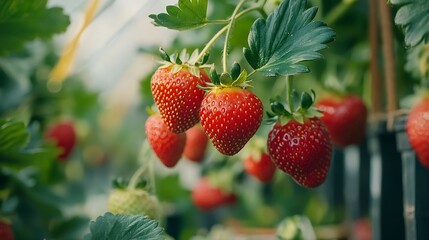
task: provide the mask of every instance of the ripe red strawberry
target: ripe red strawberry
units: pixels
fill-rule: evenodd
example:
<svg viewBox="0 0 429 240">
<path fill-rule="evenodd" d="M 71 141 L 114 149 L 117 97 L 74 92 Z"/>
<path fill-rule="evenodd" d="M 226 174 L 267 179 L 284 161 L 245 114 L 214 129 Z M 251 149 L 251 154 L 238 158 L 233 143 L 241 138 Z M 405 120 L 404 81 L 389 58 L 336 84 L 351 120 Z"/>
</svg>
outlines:
<svg viewBox="0 0 429 240">
<path fill-rule="evenodd" d="M 174 57 L 170 58 L 165 52 L 162 52 L 164 60 L 164 65 L 157 70 L 152 77 L 151 82 L 151 88 L 155 102 L 167 127 L 174 133 L 180 133 L 184 132 L 199 122 L 199 111 L 205 92 L 199 87 L 204 87 L 210 80 L 206 73 L 201 69 L 204 65 L 195 66 L 194 59 L 199 52 L 195 50 L 191 57 L 191 59 L 187 60 L 186 52 L 182 52 L 182 59 Z"/>
<path fill-rule="evenodd" d="M 71 153 L 76 143 L 77 136 L 74 125 L 71 121 L 60 122 L 56 123 L 47 129 L 45 134 L 45 138 L 54 142 L 61 151 L 58 157 L 62 161 L 66 160 Z"/>
<path fill-rule="evenodd" d="M 323 123 L 317 117 L 306 119 L 303 124 L 293 120 L 283 125 L 278 121 L 268 135 L 268 150 L 271 157 L 278 168 L 287 173 L 299 184 L 306 187 L 316 187 L 322 184 L 327 177 L 330 165 L 332 145 L 329 134 Z"/>
<path fill-rule="evenodd" d="M 145 215 L 153 219 L 159 219 L 161 210 L 159 203 L 156 197 L 150 194 L 146 191 L 142 189 L 113 189 L 110 194 L 108 200 L 108 211 L 114 214 L 139 215 Z"/>
<path fill-rule="evenodd" d="M 147 120 L 145 124 L 145 129 L 147 138 L 155 153 L 161 161 L 166 167 L 174 167 L 180 159 L 184 149 L 186 141 L 186 133 L 176 134 L 169 130 L 159 115 L 151 115 Z"/>
<path fill-rule="evenodd" d="M 411 110 L 409 114 L 407 122 L 406 129 L 410 142 L 418 157 L 422 165 L 429 168 L 429 98 L 424 98 L 415 106 Z"/>
<path fill-rule="evenodd" d="M 248 90 L 238 87 L 230 87 L 226 88 L 216 88 L 206 95 L 202 104 L 200 113 L 201 123 L 204 130 L 218 151 L 226 155 L 233 155 L 239 152 L 258 129 L 261 123 L 263 114 L 263 106 L 259 98 Z"/>
<path fill-rule="evenodd" d="M 191 128 L 186 131 L 186 143 L 183 155 L 188 159 L 195 162 L 201 162 L 204 158 L 204 157 L 208 142 L 208 138 L 204 131 L 200 125 L 195 125 L 195 126 Z"/>
<path fill-rule="evenodd" d="M 192 192 L 192 200 L 195 205 L 200 209 L 206 211 L 214 209 L 223 205 L 231 204 L 235 203 L 236 199 L 236 195 L 232 193 L 228 193 L 217 187 L 213 186 L 207 178 L 201 178 Z"/>
<path fill-rule="evenodd" d="M 244 165 L 245 170 L 250 174 L 258 179 L 263 182 L 267 182 L 271 181 L 276 169 L 276 167 L 268 154 L 264 152 L 260 152 L 260 154 L 257 159 L 256 157 L 251 154 L 250 154 L 245 158 Z"/>
<path fill-rule="evenodd" d="M 332 138 L 333 143 L 340 147 L 345 147 L 352 144 L 358 144 L 365 138 L 367 115 L 367 109 L 364 103 L 360 97 L 353 95 L 343 97 L 327 97 L 317 102 L 315 106 L 323 112 L 323 116 L 320 118 L 327 128 Z"/>
<path fill-rule="evenodd" d="M 10 225 L 9 224 L 5 222 L 0 220 L 0 239 L 3 240 L 14 240 L 14 235 Z"/>
</svg>

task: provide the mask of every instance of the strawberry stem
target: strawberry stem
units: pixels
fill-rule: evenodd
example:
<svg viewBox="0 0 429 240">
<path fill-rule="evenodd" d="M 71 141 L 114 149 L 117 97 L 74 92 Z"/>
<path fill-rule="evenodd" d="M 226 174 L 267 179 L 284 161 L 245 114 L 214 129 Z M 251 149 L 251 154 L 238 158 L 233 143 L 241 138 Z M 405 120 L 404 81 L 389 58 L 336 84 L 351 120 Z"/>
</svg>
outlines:
<svg viewBox="0 0 429 240">
<path fill-rule="evenodd" d="M 234 18 L 231 15 L 231 19 L 227 20 L 212 20 L 207 22 L 210 23 L 223 23 L 228 24 L 225 26 L 216 33 L 205 46 L 197 57 L 195 62 L 197 62 L 202 58 L 203 58 L 205 54 L 221 35 L 228 29 L 230 25 L 229 24 L 232 20 L 236 20 L 249 13 L 253 11 L 258 11 L 265 19 L 268 15 L 264 12 L 263 8 L 266 2 L 266 0 L 265 0 L 258 6 L 249 8 L 242 11 L 236 14 Z"/>
<path fill-rule="evenodd" d="M 231 16 L 231 19 L 228 25 L 227 26 L 227 31 L 226 35 L 225 40 L 223 51 L 222 62 L 223 69 L 223 73 L 227 73 L 227 53 L 230 40 L 231 36 L 232 29 L 234 25 L 236 18 L 236 16 L 239 10 L 247 0 L 241 0 L 237 5 L 233 12 Z"/>
<path fill-rule="evenodd" d="M 130 190 L 134 190 L 136 187 L 139 179 L 142 174 L 147 170 L 148 166 L 148 162 L 150 162 L 151 158 L 149 158 L 149 161 L 143 161 L 143 164 L 135 171 L 130 180 L 127 188 Z M 149 143 L 147 139 L 146 138 L 142 145 L 141 150 L 139 154 L 138 159 L 140 160 L 147 157 L 149 155 L 150 151 Z M 149 184 L 151 184 L 152 179 L 151 178 Z"/>
<path fill-rule="evenodd" d="M 291 113 L 294 109 L 292 97 L 292 86 L 293 76 L 288 76 L 290 75 L 286 76 L 286 95 L 289 113 L 290 111 Z"/>
</svg>

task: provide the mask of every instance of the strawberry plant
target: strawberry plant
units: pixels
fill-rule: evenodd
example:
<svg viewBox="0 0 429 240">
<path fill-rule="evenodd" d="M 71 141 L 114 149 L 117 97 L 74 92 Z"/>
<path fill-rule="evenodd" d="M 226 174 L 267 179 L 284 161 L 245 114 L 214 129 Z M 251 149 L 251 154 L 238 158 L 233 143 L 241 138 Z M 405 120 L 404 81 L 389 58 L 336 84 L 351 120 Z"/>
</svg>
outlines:
<svg viewBox="0 0 429 240">
<path fill-rule="evenodd" d="M 85 239 L 169 239 L 167 233 L 178 239 L 189 239 L 218 223 L 233 229 L 226 238 L 232 238 L 236 233 L 249 234 L 261 231 L 282 238 L 314 238 L 312 225 L 318 238 L 349 238 L 343 228 L 345 222 L 352 222 L 363 211 L 359 206 L 346 213 L 340 206 L 331 206 L 333 196 L 344 187 L 331 186 L 332 182 L 343 183 L 334 176 L 343 175 L 347 200 L 355 199 L 359 188 L 371 185 L 375 196 L 378 185 L 384 198 L 371 200 L 372 212 L 388 210 L 395 214 L 391 221 L 403 220 L 400 197 L 385 198 L 387 184 L 397 194 L 404 188 L 406 203 L 417 208 L 406 208 L 407 212 L 420 211 L 426 217 L 424 190 L 413 191 L 422 181 L 417 181 L 428 167 L 427 105 L 428 99 L 428 2 L 423 0 L 370 1 L 360 0 L 337 1 L 299 0 L 178 0 L 163 11 L 158 9 L 163 3 L 99 1 L 90 0 L 84 13 L 80 15 L 81 4 L 42 0 L 5 0 L 0 5 L 0 237 L 10 238 L 11 230 L 16 239 L 80 239 L 86 234 Z M 377 173 L 378 146 L 391 144 L 391 126 L 397 126 L 396 116 L 406 115 L 406 134 L 411 144 L 402 157 L 418 156 L 419 166 L 403 160 L 403 179 L 396 172 L 389 181 L 377 182 L 391 173 L 387 167 L 401 167 L 396 153 L 390 164 L 382 164 L 383 174 Z M 363 163 L 354 158 L 367 142 L 371 148 L 371 183 L 349 184 L 356 178 Z M 402 237 L 401 222 L 394 229 L 380 223 L 376 215 L 372 217 L 374 238 L 389 231 L 393 237 Z M 54 35 L 63 32 L 77 15 L 82 18 L 80 29 L 72 27 L 66 37 L 73 35 L 60 57 L 55 52 L 64 45 L 62 37 L 51 40 Z M 147 74 L 141 82 L 141 103 L 133 105 L 133 75 Z M 130 64 L 137 51 L 130 41 L 138 42 L 143 64 Z M 413 91 L 410 81 L 418 80 L 414 96 L 401 101 L 402 110 L 398 110 L 399 99 Z M 339 231 L 318 231 L 317 227 L 324 224 L 338 224 Z M 105 183 L 118 176 L 129 180 L 111 187 Z M 340 90 L 319 84 L 335 79 Z M 392 29 L 388 3 L 395 12 L 394 21 L 398 27 Z M 119 8 L 127 9 L 121 17 L 109 15 Z M 136 30 L 128 27 L 150 22 L 156 27 L 141 26 Z M 344 167 L 336 160 L 344 151 Z M 146 108 L 156 108 L 157 114 L 146 114 Z M 59 123 L 57 119 L 73 119 L 73 122 Z M 417 232 L 423 232 L 420 221 L 416 226 Z M 372 131 L 382 124 L 382 131 Z M 290 216 L 305 214 L 308 218 Z M 334 232 L 336 236 L 322 236 Z M 256 226 L 264 229 L 247 229 Z"/>
</svg>

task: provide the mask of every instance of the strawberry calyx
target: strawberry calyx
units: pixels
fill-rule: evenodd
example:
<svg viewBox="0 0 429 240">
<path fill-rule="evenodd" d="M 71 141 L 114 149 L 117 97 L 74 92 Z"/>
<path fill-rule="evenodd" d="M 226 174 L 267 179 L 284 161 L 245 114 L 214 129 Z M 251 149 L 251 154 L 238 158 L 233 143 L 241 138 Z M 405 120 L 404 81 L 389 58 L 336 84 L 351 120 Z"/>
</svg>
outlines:
<svg viewBox="0 0 429 240">
<path fill-rule="evenodd" d="M 116 178 L 112 180 L 112 188 L 115 189 L 127 189 L 129 185 L 130 180 L 121 178 Z M 139 179 L 135 187 L 137 189 L 146 189 L 147 184 L 148 186 L 148 181 L 145 179 Z"/>
<path fill-rule="evenodd" d="M 163 64 L 158 68 L 170 68 L 170 74 L 174 74 L 178 72 L 183 69 L 187 69 L 191 74 L 197 77 L 200 77 L 200 69 L 204 68 L 208 68 L 212 67 L 212 64 L 206 64 L 209 58 L 209 54 L 205 54 L 202 59 L 198 59 L 199 54 L 199 50 L 195 49 L 190 55 L 185 48 L 179 54 L 176 52 L 170 55 L 162 48 L 159 48 L 160 56 L 163 60 L 158 63 Z"/>
<path fill-rule="evenodd" d="M 287 99 L 283 99 L 278 96 L 274 99 L 270 99 L 270 106 L 272 112 L 267 112 L 268 120 L 267 118 L 266 122 L 271 123 L 278 121 L 283 125 L 287 124 L 289 121 L 294 120 L 302 124 L 304 123 L 305 119 L 309 119 L 315 117 L 320 117 L 323 115 L 321 111 L 313 106 L 315 102 L 316 95 L 313 89 L 310 94 L 304 91 L 300 94 L 294 89 L 291 93 L 291 97 Z"/>
<path fill-rule="evenodd" d="M 210 75 L 211 83 L 207 83 L 207 86 L 199 87 L 204 90 L 209 91 L 220 89 L 231 88 L 237 88 L 246 89 L 252 87 L 250 84 L 252 80 L 247 79 L 248 74 L 246 70 L 242 70 L 240 65 L 236 61 L 231 69 L 231 73 L 225 72 L 221 74 L 217 73 L 213 66 L 210 71 Z"/>
</svg>

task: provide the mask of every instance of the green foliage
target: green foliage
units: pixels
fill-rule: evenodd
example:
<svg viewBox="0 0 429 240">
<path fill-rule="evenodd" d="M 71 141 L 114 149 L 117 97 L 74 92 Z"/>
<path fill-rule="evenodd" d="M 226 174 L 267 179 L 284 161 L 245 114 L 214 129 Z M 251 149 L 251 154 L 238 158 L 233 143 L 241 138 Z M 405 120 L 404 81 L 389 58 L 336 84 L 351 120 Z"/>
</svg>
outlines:
<svg viewBox="0 0 429 240">
<path fill-rule="evenodd" d="M 4 0 L 0 2 L 0 55 L 3 55 L 9 52 L 18 50 L 23 47 L 24 43 L 37 38 L 48 39 L 54 35 L 54 34 L 64 32 L 70 23 L 69 17 L 64 14 L 62 9 L 57 7 L 47 8 L 47 0 L 34 0 L 30 1 L 24 0 Z"/>
<path fill-rule="evenodd" d="M 143 216 L 114 215 L 110 213 L 106 213 L 105 215 L 97 218 L 95 222 L 91 222 L 90 227 L 90 233 L 85 236 L 85 240 L 103 240 L 101 239 L 118 240 L 142 239 L 151 240 L 163 240 L 164 238 L 162 235 L 164 230 L 159 226 L 159 222 L 155 221 Z"/>
<path fill-rule="evenodd" d="M 308 68 L 299 62 L 317 59 L 322 57 L 318 51 L 326 47 L 325 43 L 332 42 L 335 36 L 335 32 L 320 21 L 313 21 L 317 11 L 315 7 L 305 10 L 306 0 L 285 0 L 273 13 L 269 15 L 267 19 L 260 19 L 256 20 L 252 27 L 248 37 L 249 49 L 244 48 L 244 55 L 251 66 L 257 71 L 262 72 L 265 76 L 294 75 L 300 73 L 310 72 Z"/>
<path fill-rule="evenodd" d="M 58 150 L 54 147 L 47 146 L 41 147 L 34 147 L 30 146 L 26 147 L 29 139 L 29 135 L 23 123 L 11 120 L 0 119 L 0 159 L 2 160 L 0 163 L 0 167 L 9 167 L 15 169 L 21 169 L 30 166 L 35 166 L 40 168 L 38 169 L 48 170 L 51 164 L 50 164 L 55 158 L 58 152 Z"/>
<path fill-rule="evenodd" d="M 410 46 L 415 46 L 421 42 L 427 43 L 429 39 L 427 35 L 429 31 L 429 1 L 425 0 L 390 0 L 391 3 L 397 5 L 401 5 L 395 16 L 395 23 L 402 26 L 405 33 L 405 43 Z"/>
<path fill-rule="evenodd" d="M 157 26 L 161 26 L 166 27 L 170 29 L 181 30 L 185 30 L 197 28 L 204 26 L 207 22 L 206 16 L 207 10 L 207 0 L 178 0 L 178 6 L 173 6 L 171 5 L 166 7 L 167 13 L 153 14 L 148 16 L 154 20 L 153 24 Z"/>
</svg>

